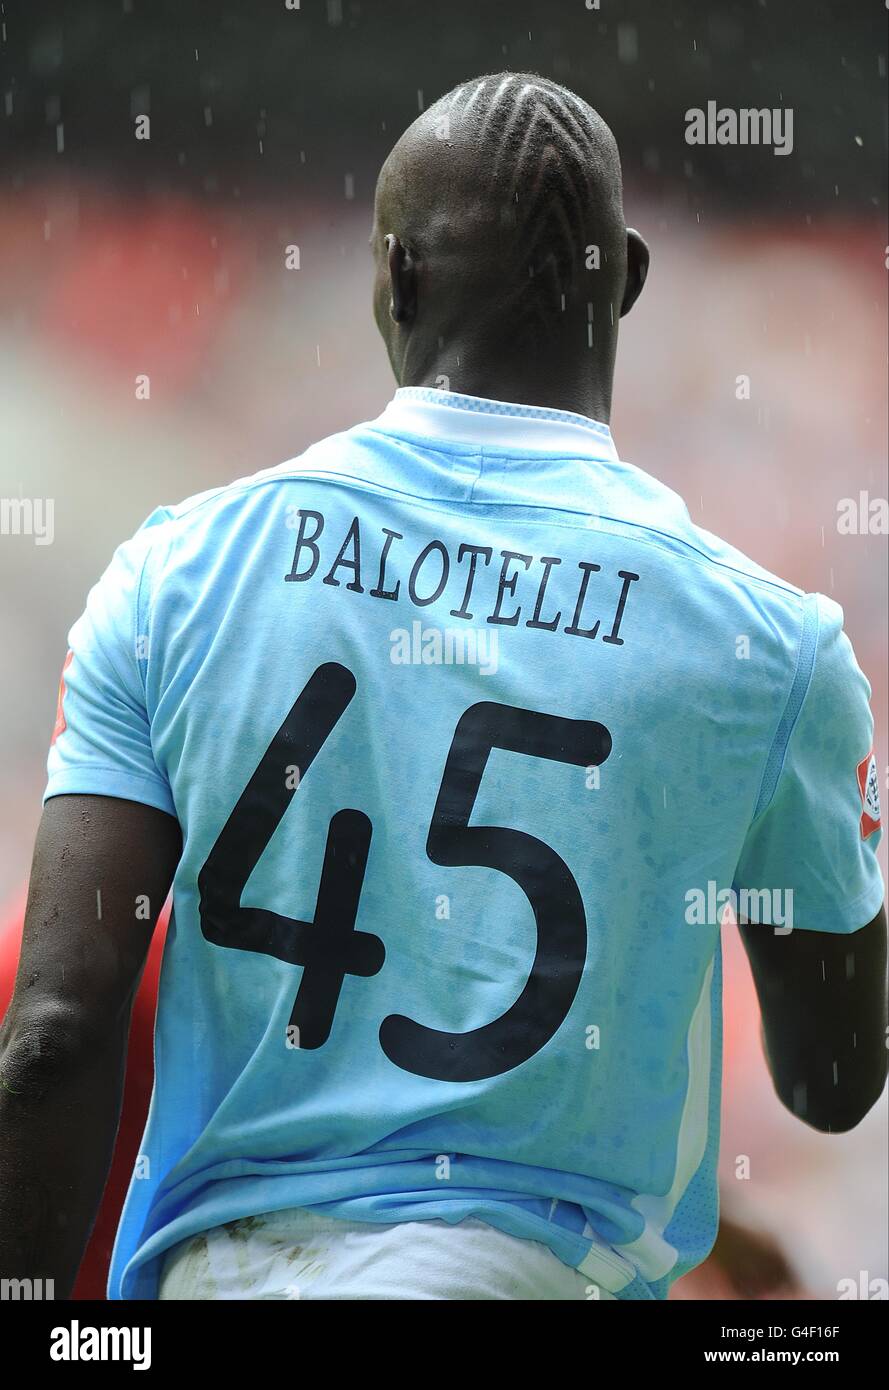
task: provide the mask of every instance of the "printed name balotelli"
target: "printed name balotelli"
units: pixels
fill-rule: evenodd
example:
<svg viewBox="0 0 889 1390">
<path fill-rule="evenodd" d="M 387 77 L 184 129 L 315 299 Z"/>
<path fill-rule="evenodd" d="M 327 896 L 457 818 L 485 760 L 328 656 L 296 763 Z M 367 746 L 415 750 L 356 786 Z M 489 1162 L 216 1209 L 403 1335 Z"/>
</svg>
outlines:
<svg viewBox="0 0 889 1390">
<path fill-rule="evenodd" d="M 507 549 L 498 550 L 495 562 L 493 547 L 460 542 L 454 554 L 442 540 L 432 538 L 411 558 L 398 553 L 397 545 L 405 536 L 386 527 L 375 528 L 372 560 L 368 559 L 368 527 L 362 532 L 360 518 L 355 516 L 321 582 L 379 600 L 398 601 L 403 595 L 404 578 L 410 603 L 422 609 L 442 598 L 450 582 L 455 598 L 462 587 L 460 606 L 449 610 L 453 618 L 511 627 L 519 626 L 550 632 L 559 630 L 564 616 L 572 612 L 571 620 L 560 629 L 567 635 L 594 639 L 600 636 L 602 616 L 586 626 L 593 616 L 593 598 L 587 599 L 592 576 L 601 573 L 601 565 L 584 559 L 549 583 L 554 569 L 562 564 L 562 557 L 550 555 L 537 556 Z M 307 582 L 317 577 L 322 567 L 322 538 L 326 521 L 320 510 L 292 509 L 287 522 L 298 530 L 291 571 L 283 577 L 289 583 Z M 624 645 L 620 630 L 631 586 L 641 579 L 635 571 L 618 569 L 607 590 L 609 630 L 602 631 L 601 641 L 618 646 Z M 362 565 L 365 579 L 376 576 L 373 589 L 362 583 Z M 517 590 L 528 595 L 516 606 Z M 484 603 L 485 614 L 469 608 Z M 531 617 L 523 617 L 534 600 Z M 341 571 L 352 576 L 346 581 L 340 577 Z"/>
</svg>

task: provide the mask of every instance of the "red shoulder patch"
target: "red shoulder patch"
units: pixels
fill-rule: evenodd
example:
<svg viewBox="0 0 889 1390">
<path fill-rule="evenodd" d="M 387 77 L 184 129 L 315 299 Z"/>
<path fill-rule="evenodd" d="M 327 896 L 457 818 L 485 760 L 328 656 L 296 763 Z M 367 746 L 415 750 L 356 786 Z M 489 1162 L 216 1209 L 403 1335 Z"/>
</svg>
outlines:
<svg viewBox="0 0 889 1390">
<path fill-rule="evenodd" d="M 862 838 L 866 838 L 881 827 L 881 810 L 877 766 L 875 752 L 871 751 L 857 767 L 857 775 L 863 806 L 860 827 Z"/>
<path fill-rule="evenodd" d="M 51 741 L 51 746 L 55 743 L 60 734 L 64 732 L 67 727 L 64 711 L 64 699 L 66 692 L 65 674 L 73 658 L 73 652 L 69 649 L 64 663 L 59 684 L 56 719 Z"/>
</svg>

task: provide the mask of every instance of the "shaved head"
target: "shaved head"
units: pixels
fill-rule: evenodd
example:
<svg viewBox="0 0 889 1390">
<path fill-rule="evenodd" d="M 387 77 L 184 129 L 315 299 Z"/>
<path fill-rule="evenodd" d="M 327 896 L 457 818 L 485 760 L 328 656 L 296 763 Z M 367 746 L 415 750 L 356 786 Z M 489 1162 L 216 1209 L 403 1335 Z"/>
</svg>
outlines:
<svg viewBox="0 0 889 1390">
<path fill-rule="evenodd" d="M 550 393 L 545 378 L 565 369 L 564 359 L 574 358 L 574 370 L 608 378 L 608 394 L 616 344 L 616 320 L 627 308 L 628 268 L 619 153 L 611 130 L 588 104 L 564 87 L 532 73 L 499 73 L 461 84 L 421 115 L 400 138 L 384 164 L 377 184 L 373 241 L 377 262 L 375 314 L 400 384 L 434 384 L 429 374 L 447 377 L 450 390 L 468 390 L 467 379 L 479 386 L 533 368 L 533 354 L 543 352 L 559 360 L 539 369 L 542 393 Z"/>
</svg>

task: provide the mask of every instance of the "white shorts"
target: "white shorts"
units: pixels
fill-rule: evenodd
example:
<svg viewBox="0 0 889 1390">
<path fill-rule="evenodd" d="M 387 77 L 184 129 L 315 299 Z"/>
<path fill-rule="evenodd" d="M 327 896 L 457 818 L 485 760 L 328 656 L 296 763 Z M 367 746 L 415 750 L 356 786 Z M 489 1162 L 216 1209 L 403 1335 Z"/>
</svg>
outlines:
<svg viewBox="0 0 889 1390">
<path fill-rule="evenodd" d="M 585 1300 L 613 1298 L 538 1242 L 510 1236 L 472 1217 L 453 1225 L 440 1220 L 383 1224 L 339 1220 L 298 1208 L 248 1217 L 204 1232 L 178 1244 L 164 1257 L 158 1296 L 161 1300 Z"/>
</svg>

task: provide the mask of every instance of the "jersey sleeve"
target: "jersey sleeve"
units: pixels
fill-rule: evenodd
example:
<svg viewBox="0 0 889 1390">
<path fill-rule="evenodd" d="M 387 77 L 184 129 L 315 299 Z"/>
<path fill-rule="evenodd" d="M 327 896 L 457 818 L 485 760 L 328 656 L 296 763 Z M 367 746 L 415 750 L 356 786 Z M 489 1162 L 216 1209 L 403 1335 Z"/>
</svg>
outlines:
<svg viewBox="0 0 889 1390">
<path fill-rule="evenodd" d="M 873 721 L 869 704 L 871 690 L 844 632 L 842 608 L 818 594 L 808 596 L 796 678 L 766 767 L 758 810 L 749 829 L 734 878 L 740 913 L 752 921 L 778 920 L 744 912 L 745 903 L 766 902 L 762 891 L 777 894 L 784 926 L 843 934 L 857 931 L 877 916 L 885 892 L 875 852 L 881 837 L 878 772 L 873 743 Z"/>
<path fill-rule="evenodd" d="M 84 612 L 69 632 L 69 648 L 60 683 L 56 723 L 47 762 L 48 780 L 42 801 L 61 794 L 96 794 L 140 802 L 176 815 L 170 785 L 154 761 L 145 693 L 144 675 L 150 637 L 142 576 L 166 513 L 161 510 L 153 514 L 135 536 L 118 548 L 105 572 L 89 594 Z"/>
</svg>

